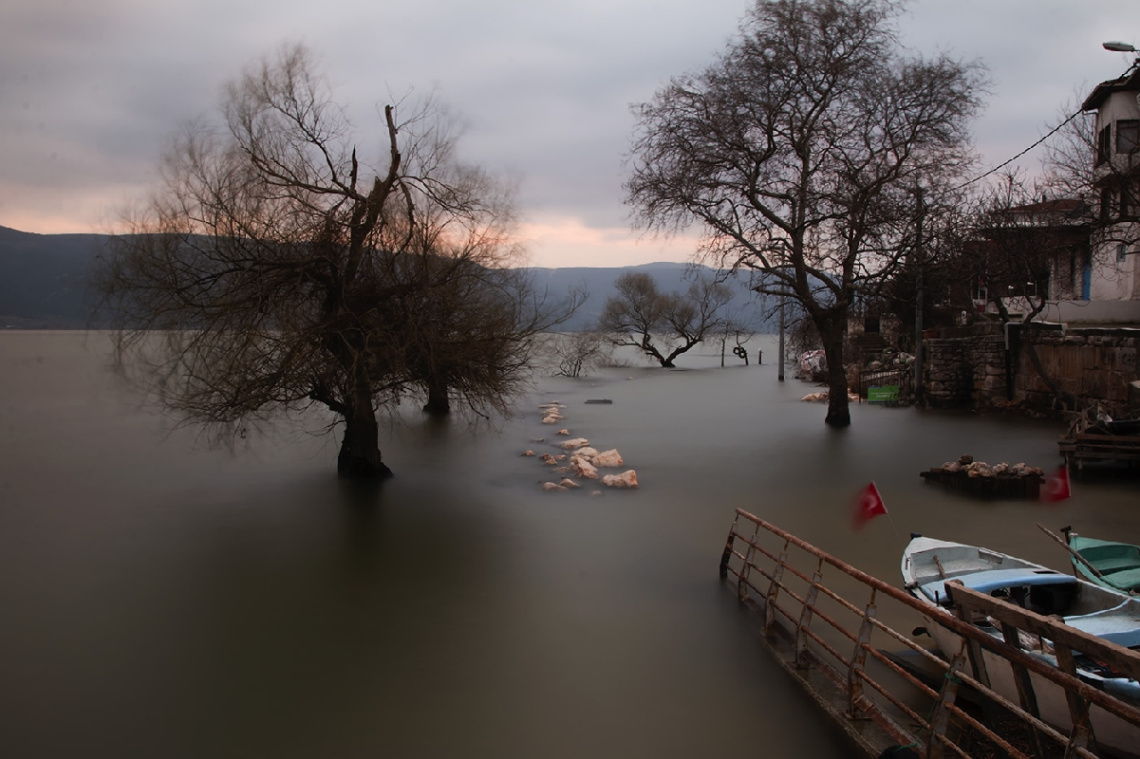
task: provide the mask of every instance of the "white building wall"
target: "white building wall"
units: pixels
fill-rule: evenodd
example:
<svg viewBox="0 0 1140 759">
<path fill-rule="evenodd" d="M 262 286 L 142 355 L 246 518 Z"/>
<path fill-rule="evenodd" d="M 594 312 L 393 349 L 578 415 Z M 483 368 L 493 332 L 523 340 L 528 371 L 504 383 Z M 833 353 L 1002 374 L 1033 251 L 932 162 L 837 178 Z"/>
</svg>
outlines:
<svg viewBox="0 0 1140 759">
<path fill-rule="evenodd" d="M 1106 232 L 1106 240 L 1093 248 L 1090 288 L 1090 298 L 1094 301 L 1140 300 L 1140 226 L 1133 222 L 1126 222 L 1110 227 Z M 1140 165 L 1140 151 L 1116 153 L 1117 122 L 1124 120 L 1140 120 L 1140 91 L 1113 92 L 1101 106 L 1097 115 L 1097 136 L 1105 126 L 1112 125 L 1112 141 L 1108 155 L 1109 161 L 1116 172 L 1125 173 Z M 1119 260 L 1119 240 L 1128 240 L 1123 261 Z M 1107 167 L 1102 167 L 1101 171 L 1107 173 Z"/>
</svg>

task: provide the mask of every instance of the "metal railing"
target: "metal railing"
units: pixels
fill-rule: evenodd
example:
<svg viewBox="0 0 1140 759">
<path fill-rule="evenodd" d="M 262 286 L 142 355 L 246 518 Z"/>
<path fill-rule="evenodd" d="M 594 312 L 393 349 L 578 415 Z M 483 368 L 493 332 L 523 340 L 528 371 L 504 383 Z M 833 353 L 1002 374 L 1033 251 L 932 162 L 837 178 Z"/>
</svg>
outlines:
<svg viewBox="0 0 1140 759">
<path fill-rule="evenodd" d="M 879 386 L 897 386 L 899 390 L 898 404 L 908 404 L 912 402 L 914 384 L 912 367 L 899 368 L 861 371 L 858 376 L 856 391 L 861 398 L 867 399 L 869 388 Z"/>
<path fill-rule="evenodd" d="M 1059 642 L 1064 650 L 1090 653 L 1087 637 L 1071 636 L 1072 628 L 997 599 L 973 592 L 952 581 L 946 584 L 963 615 L 982 609 L 1001 624 L 1006 638 L 1000 640 L 949 612 L 913 598 L 908 593 L 863 572 L 746 511 L 737 508 L 720 563 L 720 576 L 734 585 L 739 600 L 759 612 L 765 641 L 789 671 L 806 680 L 813 671 L 822 674 L 832 690 L 843 721 L 870 721 L 880 729 L 879 739 L 866 739 L 862 747 L 873 755 L 890 744 L 908 746 L 923 756 L 1099 757 L 1089 721 L 1090 706 L 1107 712 L 1131 725 L 1140 747 L 1140 710 L 1077 678 L 1070 659 L 1059 655 L 1060 669 L 1010 643 L 1022 629 Z M 1074 727 L 1067 733 L 1040 719 L 1034 688 L 1043 680 L 1065 690 Z M 925 648 L 896 629 L 921 617 L 947 628 L 962 639 L 960 650 L 941 653 Z M 1020 686 L 1017 704 L 991 689 L 994 661 L 984 651 L 1007 663 Z M 1140 654 L 1094 638 L 1097 655 L 1123 655 L 1129 677 L 1140 671 Z"/>
</svg>

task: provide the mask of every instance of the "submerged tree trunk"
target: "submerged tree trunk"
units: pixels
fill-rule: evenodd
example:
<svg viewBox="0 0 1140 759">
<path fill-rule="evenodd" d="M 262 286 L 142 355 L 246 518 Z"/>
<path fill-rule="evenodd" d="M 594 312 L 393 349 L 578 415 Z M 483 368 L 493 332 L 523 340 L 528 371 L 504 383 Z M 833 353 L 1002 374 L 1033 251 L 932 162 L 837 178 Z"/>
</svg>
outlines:
<svg viewBox="0 0 1140 759">
<path fill-rule="evenodd" d="M 393 476 L 392 472 L 381 460 L 381 454 L 378 443 L 378 426 L 374 414 L 370 411 L 348 414 L 345 418 L 346 427 L 338 458 L 338 475 L 343 478 L 354 479 L 385 479 Z"/>
<path fill-rule="evenodd" d="M 392 472 L 381 460 L 378 429 L 370 386 L 363 372 L 359 372 L 352 405 L 342 409 L 345 422 L 345 432 L 338 457 L 338 474 L 343 478 L 367 480 L 385 479 L 394 476 Z"/>
<path fill-rule="evenodd" d="M 846 371 L 844 364 L 844 331 L 842 327 L 843 320 L 831 318 L 826 325 L 817 323 L 827 362 L 828 408 L 825 424 L 832 427 L 848 427 L 851 423 L 848 396 L 848 385 Z"/>
<path fill-rule="evenodd" d="M 448 388 L 446 381 L 437 379 L 433 379 L 428 382 L 427 389 L 428 394 L 427 401 L 422 410 L 430 415 L 437 416 L 444 416 L 450 414 L 450 402 Z"/>
</svg>

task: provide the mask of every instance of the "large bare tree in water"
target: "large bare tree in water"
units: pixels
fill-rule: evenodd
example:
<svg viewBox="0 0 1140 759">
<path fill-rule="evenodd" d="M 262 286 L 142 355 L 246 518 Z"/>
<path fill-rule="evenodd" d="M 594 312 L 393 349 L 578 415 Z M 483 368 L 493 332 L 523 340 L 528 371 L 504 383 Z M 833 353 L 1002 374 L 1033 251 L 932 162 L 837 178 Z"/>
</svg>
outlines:
<svg viewBox="0 0 1140 759">
<path fill-rule="evenodd" d="M 117 355 L 181 421 L 203 425 L 222 440 L 253 421 L 319 404 L 329 408 L 345 425 L 337 469 L 345 477 L 383 477 L 391 474 L 379 451 L 377 411 L 407 396 L 428 398 L 425 410 L 445 414 L 456 401 L 480 414 L 501 410 L 524 381 L 536 336 L 557 321 L 521 271 L 507 267 L 519 252 L 512 238 L 511 193 L 481 170 L 456 162 L 454 122 L 431 102 L 406 115 L 390 104 L 380 113 L 379 155 L 372 164 L 357 152 L 346 119 L 303 47 L 291 46 L 253 68 L 228 87 L 223 102 L 224 128 L 193 127 L 176 141 L 162 163 L 162 181 L 140 212 L 131 216 L 129 233 L 114 237 L 97 275 L 104 307 L 115 323 Z"/>
<path fill-rule="evenodd" d="M 980 70 L 943 56 L 929 61 L 902 55 L 891 25 L 901 6 L 892 0 L 759 0 L 745 17 L 740 36 L 703 72 L 677 78 L 638 108 L 627 197 L 642 228 L 674 233 L 696 222 L 704 234 L 704 252 L 720 268 L 743 268 L 759 273 L 756 291 L 798 300 L 818 330 L 827 356 L 830 403 L 825 423 L 836 427 L 850 424 L 843 352 L 848 311 L 858 297 L 871 296 L 893 275 L 908 252 L 916 215 L 916 187 L 921 183 L 929 194 L 970 165 L 967 124 L 979 106 Z"/>
</svg>

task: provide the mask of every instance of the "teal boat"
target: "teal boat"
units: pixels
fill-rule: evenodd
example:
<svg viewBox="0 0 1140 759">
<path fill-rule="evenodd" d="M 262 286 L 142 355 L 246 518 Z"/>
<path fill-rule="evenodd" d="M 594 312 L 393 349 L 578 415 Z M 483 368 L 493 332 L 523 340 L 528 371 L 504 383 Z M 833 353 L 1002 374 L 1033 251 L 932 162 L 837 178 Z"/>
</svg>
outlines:
<svg viewBox="0 0 1140 759">
<path fill-rule="evenodd" d="M 1071 554 L 1071 559 L 1076 575 L 1102 586 L 1134 594 L 1140 594 L 1140 547 L 1131 544 L 1095 539 L 1080 535 L 1066 527 L 1062 529 Z"/>
</svg>

